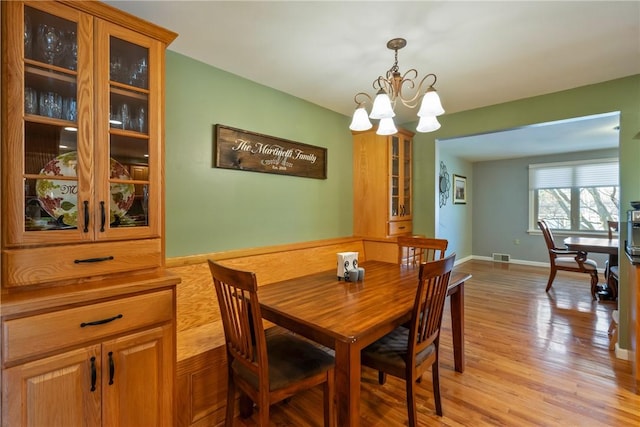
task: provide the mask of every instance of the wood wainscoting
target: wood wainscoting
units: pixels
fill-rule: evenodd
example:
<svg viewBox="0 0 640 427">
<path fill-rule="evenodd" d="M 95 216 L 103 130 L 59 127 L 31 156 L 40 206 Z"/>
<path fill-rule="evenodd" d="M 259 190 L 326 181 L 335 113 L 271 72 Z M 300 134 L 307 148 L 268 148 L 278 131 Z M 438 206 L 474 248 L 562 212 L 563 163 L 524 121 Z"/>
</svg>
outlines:
<svg viewBox="0 0 640 427">
<path fill-rule="evenodd" d="M 177 289 L 177 426 L 182 427 L 200 427 L 221 425 L 224 421 L 226 398 L 226 363 L 224 335 L 217 302 L 207 262 L 208 258 L 216 260 L 225 265 L 244 270 L 255 272 L 259 286 L 304 275 L 337 268 L 337 252 L 359 252 L 359 261 L 372 260 L 397 262 L 397 247 L 395 239 L 368 239 L 348 237 L 283 245 L 228 251 L 185 257 L 168 259 L 166 264 L 170 271 L 180 276 L 182 281 Z"/>
</svg>

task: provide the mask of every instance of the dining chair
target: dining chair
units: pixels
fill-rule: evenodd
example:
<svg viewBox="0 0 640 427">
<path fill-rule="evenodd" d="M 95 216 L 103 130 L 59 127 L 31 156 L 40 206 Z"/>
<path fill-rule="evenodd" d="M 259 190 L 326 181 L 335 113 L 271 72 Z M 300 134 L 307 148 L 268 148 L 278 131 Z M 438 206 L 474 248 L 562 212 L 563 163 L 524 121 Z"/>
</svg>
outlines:
<svg viewBox="0 0 640 427">
<path fill-rule="evenodd" d="M 416 398 L 416 383 L 420 382 L 423 373 L 431 367 L 434 399 L 436 413 L 442 417 L 442 408 L 439 383 L 439 342 L 442 319 L 450 275 L 454 265 L 455 253 L 445 258 L 419 264 L 418 282 L 409 328 L 401 326 L 361 350 L 361 364 L 379 371 L 379 383 L 384 384 L 387 374 L 405 380 L 409 426 L 414 427 L 417 423 Z"/>
<path fill-rule="evenodd" d="M 619 280 L 619 265 L 609 265 L 611 264 L 609 260 L 607 260 L 605 266 L 605 277 L 607 281 L 608 286 L 617 297 L 618 282 Z M 607 221 L 608 225 L 608 237 L 610 241 L 613 237 L 613 232 L 619 232 L 619 225 L 618 221 Z"/>
<path fill-rule="evenodd" d="M 258 411 L 258 425 L 265 427 L 269 425 L 269 411 L 270 405 L 284 400 L 303 390 L 322 384 L 324 397 L 324 427 L 333 426 L 335 422 L 334 383 L 334 357 L 319 346 L 282 328 L 277 327 L 280 333 L 265 333 L 258 296 L 258 288 L 255 273 L 233 269 L 208 260 L 220 309 L 225 338 L 226 347 L 228 384 L 225 427 L 233 426 L 236 390 L 236 386 L 240 393 L 240 414 L 244 419 L 252 415 L 254 403 Z"/>
<path fill-rule="evenodd" d="M 591 276 L 591 293 L 594 300 L 597 299 L 596 294 L 598 282 L 597 263 L 593 260 L 588 258 L 587 252 L 583 251 L 572 251 L 565 248 L 556 248 L 555 241 L 552 232 L 545 220 L 538 220 L 537 223 L 542 232 L 548 251 L 550 262 L 550 272 L 548 282 L 545 291 L 548 292 L 551 288 L 556 275 L 558 271 L 566 271 L 586 273 Z"/>
<path fill-rule="evenodd" d="M 416 266 L 423 262 L 431 261 L 444 258 L 445 252 L 448 245 L 448 241 L 444 239 L 430 238 L 419 236 L 397 236 L 398 252 L 398 264 L 405 266 Z"/>
</svg>

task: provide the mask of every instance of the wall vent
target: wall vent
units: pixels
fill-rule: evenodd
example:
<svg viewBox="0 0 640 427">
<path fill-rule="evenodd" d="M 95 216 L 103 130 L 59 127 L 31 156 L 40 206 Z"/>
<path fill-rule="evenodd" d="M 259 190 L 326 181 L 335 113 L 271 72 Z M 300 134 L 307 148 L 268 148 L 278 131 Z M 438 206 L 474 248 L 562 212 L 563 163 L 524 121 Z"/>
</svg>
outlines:
<svg viewBox="0 0 640 427">
<path fill-rule="evenodd" d="M 492 253 L 493 261 L 502 262 L 510 262 L 510 254 Z"/>
</svg>

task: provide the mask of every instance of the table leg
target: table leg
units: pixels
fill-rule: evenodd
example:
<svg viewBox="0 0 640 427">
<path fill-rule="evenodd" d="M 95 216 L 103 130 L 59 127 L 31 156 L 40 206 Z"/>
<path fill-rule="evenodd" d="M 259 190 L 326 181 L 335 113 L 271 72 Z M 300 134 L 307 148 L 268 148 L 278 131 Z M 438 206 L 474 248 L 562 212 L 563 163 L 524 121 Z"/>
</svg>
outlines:
<svg viewBox="0 0 640 427">
<path fill-rule="evenodd" d="M 450 295 L 450 300 L 453 340 L 454 362 L 455 370 L 460 373 L 464 372 L 465 363 L 464 352 L 464 281 L 456 287 L 456 291 Z"/>
<path fill-rule="evenodd" d="M 358 427 L 360 424 L 360 413 L 359 409 L 360 397 L 360 382 L 361 372 L 360 349 L 355 345 L 339 341 L 335 343 L 335 370 L 336 374 L 335 389 L 335 393 L 337 408 L 338 426 L 343 427 Z"/>
</svg>

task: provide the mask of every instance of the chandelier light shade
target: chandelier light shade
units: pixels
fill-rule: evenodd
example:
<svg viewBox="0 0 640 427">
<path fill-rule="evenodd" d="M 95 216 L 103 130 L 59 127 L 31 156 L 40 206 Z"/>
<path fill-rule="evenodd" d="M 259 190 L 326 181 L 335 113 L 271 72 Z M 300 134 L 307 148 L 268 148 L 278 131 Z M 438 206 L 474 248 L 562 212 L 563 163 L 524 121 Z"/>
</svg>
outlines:
<svg viewBox="0 0 640 427">
<path fill-rule="evenodd" d="M 397 130 L 393 118 L 395 114 L 394 109 L 398 100 L 408 108 L 415 108 L 420 105 L 417 115 L 420 119 L 416 131 L 421 132 L 433 132 L 441 127 L 436 117 L 445 113 L 439 97 L 434 87 L 437 78 L 433 73 L 427 74 L 417 85 L 418 71 L 412 68 L 403 74 L 399 73 L 398 62 L 398 50 L 406 46 L 406 40 L 401 38 L 394 38 L 387 43 L 387 48 L 395 51 L 395 61 L 392 67 L 387 71 L 386 76 L 380 76 L 373 81 L 373 88 L 377 90 L 376 97 L 372 100 L 371 96 L 363 92 L 358 93 L 353 97 L 357 105 L 350 127 L 354 131 L 361 131 L 368 130 L 373 126 L 369 119 L 380 119 L 376 134 L 387 135 L 395 134 Z M 405 85 L 410 89 L 417 88 L 413 96 L 407 96 L 402 92 Z M 365 106 L 367 102 L 372 105 L 371 112 L 367 118 Z"/>
<path fill-rule="evenodd" d="M 392 117 L 385 117 L 380 120 L 376 133 L 380 135 L 392 135 L 397 133 L 398 131 L 395 125 Z"/>
<path fill-rule="evenodd" d="M 358 106 L 355 111 L 353 117 L 352 121 L 350 125 L 350 129 L 354 131 L 364 131 L 368 130 L 372 128 L 372 124 L 369 119 L 368 114 L 366 110 L 363 106 Z"/>
</svg>

